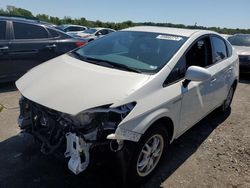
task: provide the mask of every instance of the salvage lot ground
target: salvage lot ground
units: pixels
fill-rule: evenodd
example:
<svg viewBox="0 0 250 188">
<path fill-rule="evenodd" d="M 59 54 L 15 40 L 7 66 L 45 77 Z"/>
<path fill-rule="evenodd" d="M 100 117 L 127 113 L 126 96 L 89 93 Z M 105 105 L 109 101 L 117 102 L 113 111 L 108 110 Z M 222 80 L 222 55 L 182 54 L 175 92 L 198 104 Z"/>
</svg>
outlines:
<svg viewBox="0 0 250 188">
<path fill-rule="evenodd" d="M 145 187 L 234 187 L 250 187 L 250 79 L 243 78 L 239 83 L 233 103 L 231 112 L 225 115 L 220 115 L 215 111 L 195 126 L 172 144 L 168 163 L 164 161 L 153 177 L 142 186 Z M 6 108 L 0 115 L 0 187 L 39 187 L 111 187 L 119 187 L 118 175 L 119 173 L 116 166 L 111 162 L 103 165 L 98 164 L 87 173 L 76 176 L 70 173 L 66 166 L 53 157 L 45 156 L 41 154 L 30 136 L 19 133 L 16 121 L 19 112 L 18 103 L 19 94 L 16 90 L 13 83 L 7 84 L 0 84 L 0 101 Z"/>
</svg>

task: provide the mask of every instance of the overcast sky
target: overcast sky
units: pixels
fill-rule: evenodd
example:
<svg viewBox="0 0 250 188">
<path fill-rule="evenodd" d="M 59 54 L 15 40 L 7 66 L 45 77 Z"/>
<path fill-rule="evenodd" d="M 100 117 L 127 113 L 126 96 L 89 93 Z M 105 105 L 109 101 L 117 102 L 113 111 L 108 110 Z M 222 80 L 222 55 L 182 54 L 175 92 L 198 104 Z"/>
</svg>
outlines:
<svg viewBox="0 0 250 188">
<path fill-rule="evenodd" d="M 242 29 L 250 28 L 250 0 L 208 0 L 204 1 L 200 0 L 153 0 L 105 0 L 107 1 L 99 0 L 71 0 L 73 1 L 65 0 L 0 0 L 0 8 L 4 8 L 8 5 L 12 5 L 18 7 L 30 10 L 34 15 L 44 13 L 53 16 L 63 17 L 66 16 L 70 16 L 74 18 L 84 17 L 89 20 L 97 20 L 114 22 L 118 22 L 130 20 L 136 22 L 146 22 L 150 21 L 155 22 L 168 22 L 177 24 L 194 25 L 197 21 L 197 25 L 208 26 L 213 26 L 235 28 L 244 28 Z"/>
</svg>

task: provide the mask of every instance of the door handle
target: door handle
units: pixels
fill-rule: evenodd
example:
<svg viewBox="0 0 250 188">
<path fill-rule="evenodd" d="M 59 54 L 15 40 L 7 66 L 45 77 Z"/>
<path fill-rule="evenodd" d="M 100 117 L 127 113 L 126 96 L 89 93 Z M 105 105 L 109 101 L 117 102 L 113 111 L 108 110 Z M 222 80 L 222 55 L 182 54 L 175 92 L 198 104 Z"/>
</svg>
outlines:
<svg viewBox="0 0 250 188">
<path fill-rule="evenodd" d="M 57 47 L 57 45 L 55 44 L 49 44 L 45 46 L 47 47 L 46 48 L 52 49 Z"/>
<path fill-rule="evenodd" d="M 0 50 L 8 50 L 10 48 L 7 46 L 2 46 L 4 47 L 0 47 Z"/>
<path fill-rule="evenodd" d="M 213 77 L 210 82 L 210 83 L 214 83 L 217 79 Z"/>
<path fill-rule="evenodd" d="M 226 71 L 227 74 L 229 72 L 232 71 L 233 67 L 229 67 Z"/>
</svg>

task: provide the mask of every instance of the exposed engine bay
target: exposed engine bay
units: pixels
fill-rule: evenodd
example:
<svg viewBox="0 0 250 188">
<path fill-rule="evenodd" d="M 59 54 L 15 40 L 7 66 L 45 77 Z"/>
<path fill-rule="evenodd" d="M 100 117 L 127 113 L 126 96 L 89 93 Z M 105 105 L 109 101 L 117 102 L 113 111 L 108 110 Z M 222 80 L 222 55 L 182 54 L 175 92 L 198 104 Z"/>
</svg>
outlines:
<svg viewBox="0 0 250 188">
<path fill-rule="evenodd" d="M 36 103 L 24 97 L 21 97 L 19 102 L 20 106 L 20 115 L 18 121 L 20 128 L 24 131 L 31 134 L 41 147 L 41 152 L 48 155 L 49 154 L 59 153 L 64 157 L 68 159 L 68 167 L 73 173 L 78 174 L 83 171 L 88 167 L 90 161 L 91 151 L 92 150 L 97 147 L 101 147 L 104 145 L 108 145 L 111 151 L 116 151 L 122 148 L 123 142 L 122 140 L 111 140 L 107 139 L 107 136 L 113 134 L 116 130 L 119 124 L 134 107 L 136 103 L 132 103 L 116 108 L 109 108 L 110 105 L 103 106 L 84 111 L 75 116 L 56 111 Z"/>
</svg>

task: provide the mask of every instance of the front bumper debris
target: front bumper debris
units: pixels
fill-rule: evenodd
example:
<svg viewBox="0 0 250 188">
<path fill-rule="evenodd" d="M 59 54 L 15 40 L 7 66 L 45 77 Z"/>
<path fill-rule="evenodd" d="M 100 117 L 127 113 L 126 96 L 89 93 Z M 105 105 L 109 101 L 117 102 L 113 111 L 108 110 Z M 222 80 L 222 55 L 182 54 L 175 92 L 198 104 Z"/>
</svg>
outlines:
<svg viewBox="0 0 250 188">
<path fill-rule="evenodd" d="M 69 157 L 68 167 L 74 174 L 78 174 L 83 171 L 88 167 L 90 159 L 89 149 L 92 144 L 91 143 L 87 143 L 81 138 L 75 135 L 77 134 L 69 132 L 67 133 L 66 134 L 67 146 L 66 151 L 64 154 L 64 155 L 67 159 Z"/>
<path fill-rule="evenodd" d="M 46 107 L 22 97 L 20 100 L 20 115 L 18 120 L 19 126 L 23 131 L 32 135 L 37 143 L 41 145 L 41 152 L 45 154 L 54 154 L 59 157 L 66 158 L 68 161 L 68 167 L 75 175 L 86 170 L 90 163 L 90 158 L 92 162 L 97 157 L 96 153 L 107 151 L 113 152 L 121 149 L 123 145 L 121 134 L 124 136 L 124 131 L 119 134 L 119 139 L 111 136 L 107 137 L 115 133 L 117 128 L 118 123 L 116 121 L 121 116 L 119 111 L 110 113 L 110 117 L 112 121 L 102 121 L 93 123 L 86 126 L 76 126 L 73 122 L 68 120 L 65 114 Z M 135 140 L 137 140 L 137 135 L 126 132 L 128 134 Z"/>
</svg>

